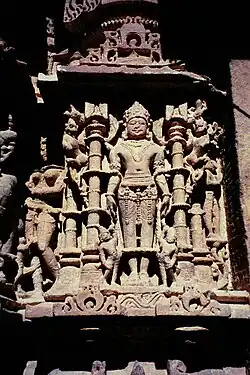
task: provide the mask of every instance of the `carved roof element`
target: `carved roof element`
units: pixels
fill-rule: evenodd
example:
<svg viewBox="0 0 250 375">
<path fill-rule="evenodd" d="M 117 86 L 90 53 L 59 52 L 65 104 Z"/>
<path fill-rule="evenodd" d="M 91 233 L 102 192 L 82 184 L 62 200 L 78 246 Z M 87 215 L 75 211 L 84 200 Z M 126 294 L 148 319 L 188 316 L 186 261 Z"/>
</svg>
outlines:
<svg viewBox="0 0 250 375">
<path fill-rule="evenodd" d="M 158 0 L 66 0 L 64 10 L 64 23 L 68 24 L 69 23 L 73 22 L 84 13 L 88 13 L 93 11 L 100 5 L 120 5 L 123 3 L 137 3 L 141 4 L 144 2 L 156 4 L 158 3 Z"/>
<path fill-rule="evenodd" d="M 66 0 L 65 4 L 64 13 L 64 22 L 67 23 L 73 22 L 75 20 L 83 13 L 86 12 L 90 12 L 96 9 L 97 6 L 101 4 L 101 0 Z"/>
</svg>

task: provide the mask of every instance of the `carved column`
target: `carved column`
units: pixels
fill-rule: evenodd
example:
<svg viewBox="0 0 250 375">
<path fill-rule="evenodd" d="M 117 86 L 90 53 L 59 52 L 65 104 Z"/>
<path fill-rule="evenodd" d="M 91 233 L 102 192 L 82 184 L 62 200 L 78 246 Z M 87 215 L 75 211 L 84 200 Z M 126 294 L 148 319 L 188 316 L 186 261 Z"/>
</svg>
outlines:
<svg viewBox="0 0 250 375">
<path fill-rule="evenodd" d="M 99 234 L 98 229 L 100 222 L 100 217 L 106 214 L 106 211 L 101 208 L 101 181 L 104 173 L 102 170 L 102 144 L 107 131 L 108 120 L 107 105 L 102 104 L 97 106 L 86 102 L 85 109 L 86 142 L 89 144 L 89 155 L 88 170 L 83 173 L 83 178 L 85 179 L 88 186 L 88 208 L 82 211 L 87 223 L 87 242 L 87 246 L 82 249 L 83 254 L 81 258 L 82 260 L 81 286 L 86 284 L 98 284 L 99 280 L 102 275 L 101 271 L 96 268 L 100 260 L 97 247 L 99 242 Z"/>
<path fill-rule="evenodd" d="M 65 219 L 64 222 L 65 228 L 65 232 L 64 245 L 60 251 L 62 258 L 60 264 L 64 266 L 69 265 L 75 265 L 79 266 L 80 249 L 78 248 L 77 239 L 77 226 L 76 221 L 80 219 L 81 211 L 78 212 L 76 202 L 74 201 L 72 189 L 68 184 L 65 191 L 65 200 L 64 204 L 65 208 L 62 213 Z"/>
<path fill-rule="evenodd" d="M 201 205 L 198 203 L 194 203 L 189 211 L 188 211 L 191 216 L 191 234 L 193 249 L 192 253 L 194 257 L 193 262 L 195 266 L 195 278 L 197 283 L 205 286 L 212 284 L 212 273 L 210 267 L 212 263 L 211 258 L 208 258 L 209 251 L 205 243 L 204 238 L 202 220 L 202 216 L 206 213 L 201 209 Z"/>
<path fill-rule="evenodd" d="M 177 259 L 178 259 L 179 274 L 176 279 L 176 283 L 178 287 L 182 287 L 188 281 L 192 281 L 194 274 L 194 266 L 192 262 L 193 256 L 190 252 L 193 248 L 190 244 L 189 234 L 187 226 L 187 210 L 191 207 L 186 201 L 186 182 L 190 172 L 184 166 L 184 151 L 187 145 L 186 136 L 186 132 L 188 127 L 187 120 L 187 105 L 183 104 L 176 108 L 169 106 L 166 107 L 167 133 L 167 138 L 166 147 L 171 150 L 172 166 L 171 170 L 169 172 L 173 179 L 173 197 L 171 212 L 170 214 L 173 218 L 173 225 L 176 230 L 177 240 L 177 244 L 179 251 Z"/>
<path fill-rule="evenodd" d="M 172 150 L 171 154 L 172 160 L 172 168 L 169 173 L 173 176 L 173 201 L 172 208 L 174 215 L 174 226 L 176 230 L 177 236 L 177 243 L 179 248 L 184 252 L 188 252 L 190 249 L 190 245 L 188 244 L 188 240 L 186 218 L 186 212 L 190 205 L 186 203 L 186 193 L 185 189 L 186 179 L 189 173 L 187 169 L 184 166 L 183 158 L 184 152 L 184 148 L 186 144 L 185 136 L 186 128 L 183 123 L 184 122 L 173 118 L 171 122 L 167 123 L 169 128 L 168 133 L 169 140 L 167 142 L 167 146 Z"/>
</svg>

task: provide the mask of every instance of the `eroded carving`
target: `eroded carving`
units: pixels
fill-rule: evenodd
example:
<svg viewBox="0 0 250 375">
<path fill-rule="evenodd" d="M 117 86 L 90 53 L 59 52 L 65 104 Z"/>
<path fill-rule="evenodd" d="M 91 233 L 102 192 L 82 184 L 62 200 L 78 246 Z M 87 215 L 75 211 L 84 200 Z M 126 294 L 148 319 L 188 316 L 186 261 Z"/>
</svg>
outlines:
<svg viewBox="0 0 250 375">
<path fill-rule="evenodd" d="M 9 129 L 0 131 L 0 222 L 1 226 L 0 241 L 0 285 L 8 283 L 8 272 L 7 265 L 11 263 L 16 258 L 13 254 L 14 250 L 13 245 L 17 230 L 18 225 L 17 212 L 17 202 L 16 198 L 17 188 L 17 177 L 8 173 L 8 163 L 13 155 L 15 148 L 17 136 L 16 132 L 12 130 L 13 124 L 11 115 L 9 118 Z"/>
<path fill-rule="evenodd" d="M 177 106 L 166 106 L 165 118 L 153 121 L 147 109 L 137 102 L 124 112 L 122 120 L 109 114 L 107 105 L 86 103 L 83 113 L 73 106 L 64 114 L 68 117 L 63 138 L 65 161 L 64 172 L 49 168 L 33 174 L 28 184 L 32 197 L 27 199 L 28 214 L 26 218 L 26 242 L 21 241 L 19 247 L 27 256 L 19 258 L 21 273 L 33 272 L 33 276 L 38 273 L 39 268 L 35 258 L 36 269 L 31 261 L 33 256 L 39 256 L 42 269 L 55 283 L 45 296 L 46 301 L 65 301 L 55 305 L 55 315 L 115 314 L 140 315 L 201 315 L 230 316 L 230 310 L 216 300 L 210 290 L 229 289 L 230 268 L 225 228 L 225 216 L 221 189 L 222 174 L 220 158 L 219 137 L 223 132 L 215 122 L 209 124 L 203 117 L 207 107 L 204 101 L 199 100 L 190 109 L 187 103 Z M 71 280 L 75 274 L 80 281 L 63 293 L 65 277 Z M 56 241 L 52 249 L 52 235 L 56 237 Z M 34 289 L 38 289 L 37 284 L 33 281 Z M 46 181 L 49 172 L 49 187 Z"/>
<path fill-rule="evenodd" d="M 113 295 L 109 296 L 104 296 L 95 286 L 91 286 L 86 288 L 80 294 L 73 297 L 67 297 L 64 303 L 54 304 L 54 315 L 58 316 L 65 315 L 73 316 L 76 315 L 118 315 L 121 313 L 121 309 L 120 305 L 117 301 L 117 297 Z"/>
</svg>

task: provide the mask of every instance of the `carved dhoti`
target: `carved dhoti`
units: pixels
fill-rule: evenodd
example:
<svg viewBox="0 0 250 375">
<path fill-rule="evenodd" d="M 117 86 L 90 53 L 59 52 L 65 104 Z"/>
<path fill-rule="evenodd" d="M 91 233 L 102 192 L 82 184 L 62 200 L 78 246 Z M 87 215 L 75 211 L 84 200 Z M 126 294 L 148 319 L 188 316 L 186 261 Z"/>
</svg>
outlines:
<svg viewBox="0 0 250 375">
<path fill-rule="evenodd" d="M 125 247 L 152 247 L 153 245 L 156 210 L 157 190 L 155 185 L 138 187 L 121 186 L 118 191 L 119 210 L 121 222 L 124 244 Z"/>
</svg>

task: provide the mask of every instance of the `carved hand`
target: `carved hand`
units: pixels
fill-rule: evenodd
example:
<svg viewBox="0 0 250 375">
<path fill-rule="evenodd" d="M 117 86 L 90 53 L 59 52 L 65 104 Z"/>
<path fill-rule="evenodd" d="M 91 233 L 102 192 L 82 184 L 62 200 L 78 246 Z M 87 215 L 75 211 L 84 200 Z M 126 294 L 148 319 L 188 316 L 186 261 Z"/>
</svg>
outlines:
<svg viewBox="0 0 250 375">
<path fill-rule="evenodd" d="M 162 202 L 161 209 L 161 215 L 164 216 L 165 216 L 168 210 L 170 202 L 170 196 L 168 195 L 164 195 Z"/>
<path fill-rule="evenodd" d="M 106 196 L 107 202 L 107 209 L 109 210 L 112 217 L 113 218 L 117 217 L 116 216 L 116 210 L 117 206 L 114 198 L 113 195 L 108 195 Z"/>
</svg>

